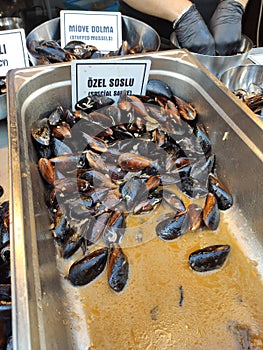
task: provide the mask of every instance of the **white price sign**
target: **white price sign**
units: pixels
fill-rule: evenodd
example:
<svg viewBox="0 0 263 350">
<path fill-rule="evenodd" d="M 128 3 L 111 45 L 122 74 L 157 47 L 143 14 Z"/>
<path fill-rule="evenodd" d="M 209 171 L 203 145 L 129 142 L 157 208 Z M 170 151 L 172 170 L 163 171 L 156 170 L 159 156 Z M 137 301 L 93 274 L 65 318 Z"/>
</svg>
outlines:
<svg viewBox="0 0 263 350">
<path fill-rule="evenodd" d="M 92 45 L 102 52 L 116 51 L 122 45 L 122 31 L 121 12 L 85 11 L 76 11 L 64 10 L 60 12 L 61 47 L 64 47 L 69 42 L 75 40 L 81 41 L 89 45 Z"/>
<path fill-rule="evenodd" d="M 10 30 L 0 31 L 0 76 L 6 76 L 7 72 L 11 69 L 22 68 L 29 66 L 28 55 L 26 47 L 26 42 L 24 29 L 14 29 Z"/>
<path fill-rule="evenodd" d="M 121 92 L 125 90 L 128 95 L 136 94 L 141 95 L 145 94 L 151 64 L 151 60 L 144 60 L 128 59 L 126 60 L 87 60 L 73 60 L 71 64 L 72 92 L 72 108 L 82 98 L 96 94 L 109 97 L 117 101 Z"/>
</svg>

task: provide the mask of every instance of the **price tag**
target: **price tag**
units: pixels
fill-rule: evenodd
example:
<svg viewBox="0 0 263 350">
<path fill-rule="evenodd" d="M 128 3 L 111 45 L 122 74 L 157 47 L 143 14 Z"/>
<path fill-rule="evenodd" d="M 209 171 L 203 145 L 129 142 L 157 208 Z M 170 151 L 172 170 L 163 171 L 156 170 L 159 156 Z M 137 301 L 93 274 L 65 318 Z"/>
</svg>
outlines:
<svg viewBox="0 0 263 350">
<path fill-rule="evenodd" d="M 64 10 L 60 12 L 61 47 L 64 47 L 69 41 L 76 40 L 84 42 L 89 45 L 95 46 L 99 51 L 103 52 L 116 51 L 122 44 L 121 12 L 85 11 L 76 11 Z"/>
<path fill-rule="evenodd" d="M 7 72 L 11 69 L 21 68 L 28 67 L 29 65 L 28 55 L 26 47 L 26 42 L 24 29 L 13 29 L 11 30 L 0 31 L 0 76 L 6 76 Z"/>
<path fill-rule="evenodd" d="M 128 95 L 136 94 L 141 95 L 145 94 L 151 64 L 151 60 L 138 60 L 134 59 L 120 60 L 108 60 L 87 60 L 76 60 L 72 61 L 71 66 L 72 92 L 72 108 L 82 98 L 96 94 L 107 96 L 117 101 L 121 92 L 125 90 Z"/>
</svg>

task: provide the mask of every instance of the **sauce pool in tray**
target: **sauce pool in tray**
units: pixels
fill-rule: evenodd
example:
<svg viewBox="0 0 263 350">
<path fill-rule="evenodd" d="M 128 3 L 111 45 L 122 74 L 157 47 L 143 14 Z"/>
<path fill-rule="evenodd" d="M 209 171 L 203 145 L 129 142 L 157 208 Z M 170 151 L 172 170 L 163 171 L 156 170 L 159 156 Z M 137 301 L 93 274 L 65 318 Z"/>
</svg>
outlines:
<svg viewBox="0 0 263 350">
<path fill-rule="evenodd" d="M 74 288 L 67 281 L 63 281 L 67 297 L 66 305 L 73 328 L 88 327 L 86 339 L 76 334 L 76 348 L 83 349 L 88 347 L 98 350 L 105 349 L 147 349 L 151 350 L 170 349 L 186 350 L 237 349 L 263 349 L 263 308 L 260 307 L 263 293 L 262 281 L 251 261 L 249 262 L 231 233 L 231 229 L 223 216 L 216 232 L 205 230 L 198 232 L 189 232 L 172 242 L 161 241 L 154 233 L 155 221 L 162 211 L 168 211 L 164 205 L 157 214 L 139 228 L 148 240 L 139 244 L 135 241 L 133 246 L 123 248 L 130 262 L 130 270 L 129 282 L 122 293 L 116 294 L 108 287 L 106 272 L 88 286 Z M 222 269 L 213 272 L 197 273 L 188 266 L 188 257 L 191 252 L 202 247 L 219 243 L 231 245 L 231 253 Z M 63 275 L 69 265 L 60 258 L 58 267 Z M 77 317 L 71 305 L 81 304 L 81 311 Z"/>
</svg>

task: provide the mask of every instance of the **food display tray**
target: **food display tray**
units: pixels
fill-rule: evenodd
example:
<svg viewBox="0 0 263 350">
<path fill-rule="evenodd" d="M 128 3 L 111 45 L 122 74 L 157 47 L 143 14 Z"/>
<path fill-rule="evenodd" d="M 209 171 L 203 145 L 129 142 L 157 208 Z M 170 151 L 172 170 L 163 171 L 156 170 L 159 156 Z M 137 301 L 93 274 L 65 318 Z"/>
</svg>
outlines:
<svg viewBox="0 0 263 350">
<path fill-rule="evenodd" d="M 223 311 L 229 300 L 223 297 L 220 308 L 215 302 L 214 310 L 205 311 L 206 298 L 212 299 L 216 283 L 224 286 L 224 281 L 209 284 L 210 275 L 202 276 L 192 274 L 197 286 L 190 291 L 180 275 L 180 262 L 186 265 L 188 252 L 181 251 L 175 262 L 167 266 L 167 271 L 159 270 L 163 254 L 179 249 L 180 239 L 170 243 L 160 241 L 159 251 L 146 250 L 150 242 L 145 242 L 142 246 L 127 248 L 127 255 L 137 249 L 137 258 L 131 259 L 131 274 L 137 271 L 142 284 L 140 288 L 132 276 L 130 283 L 121 294 L 112 296 L 106 285 L 106 277 L 98 279 L 100 293 L 92 294 L 98 305 L 104 305 L 104 317 L 99 307 L 90 316 L 87 311 L 92 301 L 88 288 L 96 288 L 96 280 L 90 286 L 72 287 L 64 277 L 70 262 L 62 262 L 55 245 L 50 229 L 50 221 L 45 200 L 45 187 L 37 166 L 37 158 L 29 129 L 35 120 L 56 108 L 58 104 L 71 108 L 71 65 L 67 63 L 13 70 L 8 73 L 8 94 L 7 99 L 10 172 L 10 233 L 11 237 L 13 337 L 14 349 L 108 349 L 195 349 L 209 349 L 209 328 L 206 335 L 199 329 L 195 329 L 195 314 L 207 313 L 208 328 L 211 314 L 218 313 L 215 317 L 221 332 L 220 320 L 225 318 Z M 263 187 L 263 163 L 262 122 L 186 50 L 172 50 L 164 52 L 134 56 L 123 59 L 151 59 L 150 78 L 160 79 L 168 83 L 175 94 L 193 104 L 197 111 L 199 120 L 205 125 L 216 157 L 218 175 L 228 187 L 233 195 L 234 205 L 221 215 L 225 226 L 230 233 L 229 239 L 236 243 L 227 266 L 222 271 L 226 271 L 235 253 L 244 260 L 248 270 L 260 280 L 263 275 L 263 222 L 262 209 Z M 169 297 L 165 303 L 165 291 L 170 289 L 172 277 L 176 282 L 175 299 L 180 286 L 184 286 L 184 305 L 178 306 L 173 314 L 180 318 L 171 319 L 170 311 L 174 306 L 169 304 Z M 209 242 L 215 244 L 224 240 L 218 232 L 208 233 L 192 233 L 194 245 L 200 247 Z M 143 317 L 146 304 L 151 306 L 149 312 L 153 326 L 149 329 Z M 243 302 L 245 318 L 251 319 L 250 306 Z M 95 319 L 102 320 L 94 334 L 91 327 Z M 183 314 L 188 306 L 192 309 L 192 321 Z M 104 334 L 108 336 L 107 340 L 96 346 L 96 337 L 102 339 Z M 240 282 L 232 276 L 233 285 L 229 285 L 228 290 Z M 242 282 L 240 294 L 244 288 L 249 288 L 249 283 Z M 138 260 L 142 264 L 136 270 L 133 265 Z M 202 278 L 203 287 L 198 291 L 199 278 Z M 218 336 L 221 340 L 228 337 L 227 329 L 225 334 Z M 242 295 L 234 295 L 241 304 Z M 144 263 L 142 253 L 146 255 L 148 264 Z M 216 272 L 213 278 L 219 278 L 221 272 Z M 217 348 L 224 348 L 218 339 Z M 201 294 L 195 299 L 195 289 Z M 143 323 L 138 327 L 136 319 Z M 244 268 L 244 282 L 246 272 Z"/>
</svg>

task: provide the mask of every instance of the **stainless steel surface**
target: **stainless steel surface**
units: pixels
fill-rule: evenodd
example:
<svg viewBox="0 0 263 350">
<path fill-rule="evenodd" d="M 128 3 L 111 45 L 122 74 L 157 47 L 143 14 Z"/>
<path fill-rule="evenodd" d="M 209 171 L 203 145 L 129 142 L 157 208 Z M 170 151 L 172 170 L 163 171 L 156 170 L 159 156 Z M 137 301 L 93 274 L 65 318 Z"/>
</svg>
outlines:
<svg viewBox="0 0 263 350">
<path fill-rule="evenodd" d="M 251 84 L 255 84 L 263 89 L 263 65 L 250 64 L 248 65 L 242 65 L 231 68 L 222 73 L 222 74 L 219 78 L 223 83 L 226 86 L 232 91 L 239 89 L 243 89 L 248 91 Z"/>
<path fill-rule="evenodd" d="M 249 51 L 253 47 L 253 43 L 247 36 L 243 35 L 240 47 L 238 51 L 239 53 L 235 55 L 225 56 L 214 56 L 204 55 L 192 52 L 193 55 L 210 71 L 217 77 L 224 71 L 230 68 L 244 63 L 248 55 Z M 170 38 L 171 42 L 177 47 L 179 47 L 176 37 L 175 33 L 173 31 Z"/>
<path fill-rule="evenodd" d="M 8 102 L 9 151 L 11 176 L 10 181 L 11 218 L 10 225 L 12 251 L 12 286 L 13 338 L 15 350 L 36 349 L 65 349 L 82 348 L 76 345 L 85 340 L 83 348 L 88 349 L 88 339 L 86 321 L 82 316 L 82 307 L 76 290 L 65 291 L 64 279 L 57 266 L 56 250 L 49 229 L 49 222 L 46 205 L 42 196 L 44 186 L 39 174 L 36 162 L 36 156 L 30 134 L 30 126 L 39 116 L 56 107 L 57 103 L 70 107 L 71 95 L 70 64 L 55 64 L 47 66 L 40 66 L 19 70 L 13 70 L 8 73 L 8 85 L 9 89 Z M 169 83 L 175 94 L 188 100 L 195 105 L 200 119 L 207 127 L 218 162 L 218 174 L 221 179 L 225 179 L 234 197 L 234 205 L 225 216 L 246 257 L 255 260 L 259 274 L 263 277 L 263 262 L 262 201 L 263 193 L 262 178 L 258 175 L 263 173 L 263 150 L 262 135 L 263 123 L 250 111 L 239 104 L 227 88 L 210 73 L 203 69 L 199 61 L 185 50 L 172 50 L 168 52 L 133 56 L 137 59 L 149 58 L 152 62 L 150 78 L 158 78 Z"/>
<path fill-rule="evenodd" d="M 252 48 L 249 52 L 248 59 L 250 59 L 253 63 L 261 65 L 263 65 L 263 47 L 254 47 L 256 48 Z"/>
<path fill-rule="evenodd" d="M 157 32 L 151 27 L 145 23 L 130 17 L 126 16 L 122 16 L 122 36 L 123 40 L 127 40 L 129 48 L 135 45 L 140 44 L 149 51 L 158 51 L 161 43 L 160 38 Z M 27 47 L 29 54 L 30 60 L 34 66 L 42 63 L 31 54 L 29 49 L 31 40 L 39 41 L 44 40 L 60 40 L 60 18 L 54 18 L 42 24 L 35 28 L 27 35 L 26 42 Z"/>
<path fill-rule="evenodd" d="M 0 18 L 0 30 L 5 30 L 16 29 L 23 28 L 23 20 L 19 17 L 4 17 Z"/>
<path fill-rule="evenodd" d="M 7 115 L 6 99 L 6 94 L 2 94 L 1 96 L 0 94 L 0 120 L 5 119 Z"/>
</svg>

